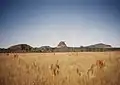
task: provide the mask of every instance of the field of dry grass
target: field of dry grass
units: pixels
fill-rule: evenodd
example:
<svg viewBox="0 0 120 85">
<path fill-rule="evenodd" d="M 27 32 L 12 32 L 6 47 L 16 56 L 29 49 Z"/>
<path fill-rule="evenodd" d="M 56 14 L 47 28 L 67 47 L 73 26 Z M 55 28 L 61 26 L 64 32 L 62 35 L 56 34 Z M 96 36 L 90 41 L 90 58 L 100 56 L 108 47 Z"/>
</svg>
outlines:
<svg viewBox="0 0 120 85">
<path fill-rule="evenodd" d="M 2 53 L 0 55 L 0 85 L 120 85 L 120 52 L 81 52 L 77 53 L 73 52 L 73 53 L 29 53 L 10 53 L 12 54 Z M 97 60 L 104 61 L 104 66 L 101 67 L 103 68 L 99 68 L 96 65 Z M 93 64 L 95 65 L 89 73 L 88 75 L 88 70 L 91 69 L 91 65 Z"/>
</svg>

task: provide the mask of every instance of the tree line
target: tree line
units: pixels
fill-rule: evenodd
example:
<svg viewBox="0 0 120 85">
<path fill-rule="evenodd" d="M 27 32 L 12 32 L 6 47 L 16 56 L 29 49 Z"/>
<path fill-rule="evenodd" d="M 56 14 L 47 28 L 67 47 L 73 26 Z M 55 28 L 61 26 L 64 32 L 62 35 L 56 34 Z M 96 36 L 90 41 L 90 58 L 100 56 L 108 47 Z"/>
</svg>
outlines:
<svg viewBox="0 0 120 85">
<path fill-rule="evenodd" d="M 33 47 L 27 48 L 23 46 L 22 45 L 20 49 L 16 48 L 18 49 L 11 49 L 7 48 L 9 49 L 0 48 L 0 53 L 4 53 L 9 52 L 7 53 L 16 52 L 22 53 L 31 52 L 45 53 L 50 52 L 99 52 L 112 51 L 120 51 L 120 48 L 95 48 L 81 47 L 71 47 L 59 48 L 53 47 L 45 46 L 38 48 L 31 48 Z"/>
</svg>

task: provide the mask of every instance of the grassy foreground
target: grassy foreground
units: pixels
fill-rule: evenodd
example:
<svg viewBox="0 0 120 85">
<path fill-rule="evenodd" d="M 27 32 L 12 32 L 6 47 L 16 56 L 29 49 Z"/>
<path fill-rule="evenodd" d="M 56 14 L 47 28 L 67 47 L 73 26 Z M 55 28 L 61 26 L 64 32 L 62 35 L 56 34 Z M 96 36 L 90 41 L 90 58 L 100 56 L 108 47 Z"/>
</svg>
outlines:
<svg viewBox="0 0 120 85">
<path fill-rule="evenodd" d="M 69 52 L 69 53 L 25 53 L 11 53 L 9 54 L 5 53 L 1 53 L 0 56 L 0 85 L 120 85 L 120 52 L 81 52 L 77 53 L 73 52 L 74 53 Z M 95 68 L 94 66 L 93 71 L 93 73 L 91 70 L 90 75 L 87 74 L 92 64 L 96 65 L 96 61 L 98 60 L 104 60 L 105 64 L 103 68 L 101 69 Z M 57 65 L 58 67 L 55 66 Z"/>
</svg>

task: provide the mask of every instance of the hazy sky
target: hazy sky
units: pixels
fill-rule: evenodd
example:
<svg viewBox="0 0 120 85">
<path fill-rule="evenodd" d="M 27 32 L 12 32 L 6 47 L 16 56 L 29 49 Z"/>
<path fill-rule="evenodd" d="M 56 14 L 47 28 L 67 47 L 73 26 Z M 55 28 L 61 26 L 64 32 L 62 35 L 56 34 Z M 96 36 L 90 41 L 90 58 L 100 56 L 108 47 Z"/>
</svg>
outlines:
<svg viewBox="0 0 120 85">
<path fill-rule="evenodd" d="M 92 44 L 101 43 L 111 44 L 113 46 L 119 46 L 120 48 L 120 1 L 118 0 L 0 0 L 0 47 L 8 47 L 14 44 L 26 43 L 34 47 L 38 46 L 39 47 L 43 45 L 53 46 L 57 46 L 57 44 L 61 41 L 65 41 L 68 46 L 79 46 L 83 45 L 84 46 Z"/>
</svg>

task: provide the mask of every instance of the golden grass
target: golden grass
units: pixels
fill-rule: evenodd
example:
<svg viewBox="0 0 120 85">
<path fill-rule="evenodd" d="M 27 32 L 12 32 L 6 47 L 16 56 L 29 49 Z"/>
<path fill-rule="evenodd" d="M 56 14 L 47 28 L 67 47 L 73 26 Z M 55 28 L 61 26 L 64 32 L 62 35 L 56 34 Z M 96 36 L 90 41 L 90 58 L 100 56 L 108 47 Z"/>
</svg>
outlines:
<svg viewBox="0 0 120 85">
<path fill-rule="evenodd" d="M 71 53 L 72 52 L 66 53 L 55 53 L 55 56 L 54 53 L 12 53 L 8 55 L 8 54 L 1 53 L 0 56 L 0 85 L 120 85 L 120 81 L 119 83 L 120 77 L 120 52 L 78 52 L 80 53 L 75 52 Z M 87 72 L 91 65 L 96 63 L 97 60 L 105 60 L 105 68 L 101 70 L 99 69 L 93 74 L 96 76 L 89 78 L 88 77 Z M 55 76 L 54 77 L 51 73 L 52 70 L 48 67 L 52 64 L 55 65 L 57 60 L 58 60 L 59 70 L 59 74 L 58 74 Z M 17 54 L 17 58 L 16 56 Z"/>
</svg>

